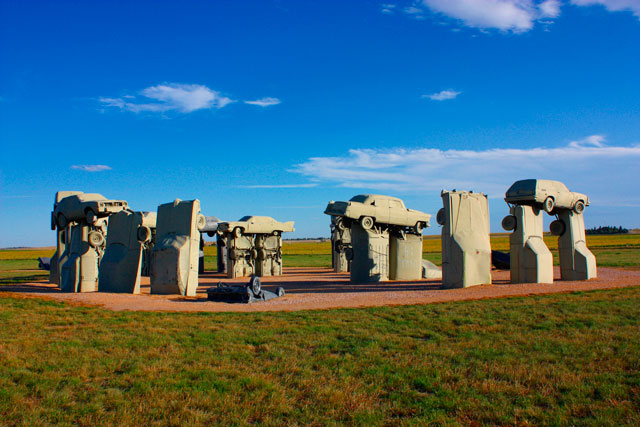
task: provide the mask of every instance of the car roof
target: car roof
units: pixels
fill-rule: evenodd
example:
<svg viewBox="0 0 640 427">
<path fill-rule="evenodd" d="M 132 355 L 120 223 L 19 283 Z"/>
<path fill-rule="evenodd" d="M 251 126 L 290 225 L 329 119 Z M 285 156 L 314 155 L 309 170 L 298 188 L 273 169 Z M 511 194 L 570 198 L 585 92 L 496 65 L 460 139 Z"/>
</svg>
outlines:
<svg viewBox="0 0 640 427">
<path fill-rule="evenodd" d="M 508 189 L 507 193 L 514 191 L 526 189 L 534 190 L 541 186 L 548 188 L 546 189 L 553 188 L 566 190 L 568 191 L 567 187 L 563 183 L 559 181 L 540 179 L 526 179 L 517 181 Z"/>
<path fill-rule="evenodd" d="M 361 195 L 357 195 L 351 198 L 350 201 L 358 202 L 363 203 L 372 202 L 376 200 L 388 200 L 401 201 L 401 199 L 395 197 L 383 195 L 369 194 L 363 194 Z"/>
</svg>

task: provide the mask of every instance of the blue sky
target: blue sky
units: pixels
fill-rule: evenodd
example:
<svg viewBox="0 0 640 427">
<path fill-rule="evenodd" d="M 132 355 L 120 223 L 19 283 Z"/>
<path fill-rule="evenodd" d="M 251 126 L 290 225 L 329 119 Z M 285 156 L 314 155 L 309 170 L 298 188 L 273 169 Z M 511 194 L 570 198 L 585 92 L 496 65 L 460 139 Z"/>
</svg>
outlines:
<svg viewBox="0 0 640 427">
<path fill-rule="evenodd" d="M 562 180 L 572 190 L 588 194 L 593 202 L 584 215 L 587 226 L 607 225 L 640 226 L 640 2 L 636 0 L 426 0 L 417 2 L 223 1 L 190 2 L 58 1 L 0 1 L 0 247 L 54 245 L 48 219 L 56 190 L 79 190 L 127 200 L 135 210 L 149 210 L 174 199 L 200 198 L 204 214 L 231 220 L 250 214 L 297 221 L 292 237 L 327 236 L 329 220 L 322 212 L 328 200 L 344 200 L 361 193 L 383 193 L 403 198 L 407 206 L 434 214 L 441 206 L 440 189 L 484 191 L 490 198 L 492 231 L 502 231 L 499 224 L 508 209 L 501 197 L 514 180 L 532 177 Z M 426 234 L 440 233 L 435 221 Z"/>
</svg>

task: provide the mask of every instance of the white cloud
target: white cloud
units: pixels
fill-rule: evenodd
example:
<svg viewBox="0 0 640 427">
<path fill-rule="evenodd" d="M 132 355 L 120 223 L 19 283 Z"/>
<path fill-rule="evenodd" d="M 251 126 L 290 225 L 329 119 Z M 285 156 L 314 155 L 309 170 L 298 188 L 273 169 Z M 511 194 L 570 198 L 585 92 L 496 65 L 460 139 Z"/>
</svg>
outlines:
<svg viewBox="0 0 640 427">
<path fill-rule="evenodd" d="M 95 165 L 73 165 L 72 164 L 71 169 L 78 170 L 82 170 L 88 172 L 99 172 L 113 169 L 110 166 L 97 164 Z"/>
<path fill-rule="evenodd" d="M 251 101 L 248 100 L 243 102 L 246 104 L 255 105 L 257 106 L 264 107 L 280 104 L 282 102 L 277 98 L 269 97 L 265 97 L 260 99 Z"/>
<path fill-rule="evenodd" d="M 519 179 L 532 178 L 543 178 L 564 181 L 572 190 L 585 193 L 599 202 L 621 200 L 628 204 L 640 204 L 640 197 L 636 187 L 640 179 L 640 145 L 626 147 L 605 145 L 603 136 L 594 135 L 556 148 L 536 147 L 525 149 L 499 148 L 486 150 L 443 150 L 436 148 L 379 150 L 373 149 L 352 149 L 347 155 L 339 157 L 315 157 L 295 166 L 292 171 L 318 182 L 363 190 L 386 190 L 409 193 L 431 193 L 446 189 L 463 189 L 483 192 L 491 197 L 502 197 L 510 184 Z"/>
<path fill-rule="evenodd" d="M 138 96 L 128 95 L 118 98 L 102 97 L 98 99 L 107 107 L 113 107 L 137 113 L 142 112 L 161 112 L 176 111 L 184 113 L 188 113 L 202 109 L 221 108 L 235 101 L 203 85 L 168 83 L 149 87 L 141 91 Z"/>
<path fill-rule="evenodd" d="M 538 7 L 540 11 L 541 18 L 557 18 L 560 14 L 560 2 L 557 0 L 546 0 L 539 4 Z"/>
<path fill-rule="evenodd" d="M 414 6 L 408 6 L 410 7 L 405 7 L 403 10 L 404 13 L 411 16 L 416 19 L 424 19 L 424 13 L 425 11 L 421 8 Z"/>
<path fill-rule="evenodd" d="M 389 14 L 393 13 L 396 7 L 396 5 L 394 4 L 381 4 L 381 12 L 387 14 Z"/>
<path fill-rule="evenodd" d="M 532 0 L 422 0 L 423 5 L 436 12 L 461 21 L 467 26 L 484 29 L 494 28 L 505 31 L 524 32 L 533 28 L 534 22 L 541 14 Z"/>
<path fill-rule="evenodd" d="M 305 184 L 278 184 L 270 185 L 272 184 L 254 185 L 250 185 L 242 186 L 242 188 L 255 189 L 275 189 L 298 188 L 310 188 L 315 187 L 319 184 L 315 183 L 307 183 Z"/>
<path fill-rule="evenodd" d="M 587 6 L 600 5 L 604 6 L 607 10 L 611 12 L 624 11 L 631 11 L 634 15 L 640 19 L 640 0 L 571 0 L 571 3 L 578 6 Z"/>
<path fill-rule="evenodd" d="M 432 100 L 439 101 L 454 99 L 459 95 L 462 93 L 457 91 L 451 90 L 443 90 L 443 91 L 436 93 L 428 95 L 422 95 L 422 98 L 428 98 Z"/>
</svg>

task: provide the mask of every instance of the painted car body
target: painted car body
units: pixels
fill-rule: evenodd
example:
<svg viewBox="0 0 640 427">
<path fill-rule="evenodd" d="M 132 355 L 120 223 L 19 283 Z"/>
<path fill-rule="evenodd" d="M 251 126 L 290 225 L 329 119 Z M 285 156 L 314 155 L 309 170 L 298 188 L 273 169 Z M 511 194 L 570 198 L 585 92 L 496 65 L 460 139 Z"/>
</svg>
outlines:
<svg viewBox="0 0 640 427">
<path fill-rule="evenodd" d="M 82 193 L 72 195 L 64 198 L 58 202 L 53 212 L 53 216 L 60 227 L 60 216 L 64 216 L 64 218 L 67 222 L 76 221 L 87 218 L 89 212 L 93 212 L 95 218 L 105 217 L 125 209 L 129 207 L 125 200 L 109 200 L 100 194 L 94 193 Z"/>
<path fill-rule="evenodd" d="M 582 202 L 585 206 L 589 206 L 589 198 L 584 194 L 570 191 L 562 182 L 550 180 L 532 179 L 528 179 L 515 182 L 507 191 L 505 195 L 505 202 L 513 204 L 536 205 L 544 203 L 549 197 L 553 199 L 554 204 L 554 208 L 574 209 L 578 202 Z"/>
<path fill-rule="evenodd" d="M 379 223 L 410 227 L 415 227 L 419 222 L 422 228 L 429 226 L 431 215 L 420 211 L 406 208 L 402 200 L 391 196 L 379 195 L 366 194 L 354 196 L 348 202 L 338 201 L 330 201 L 324 212 L 326 215 L 344 217 L 356 220 L 366 217 L 372 218 L 375 222 Z"/>
<path fill-rule="evenodd" d="M 246 216 L 237 221 L 225 222 L 220 222 L 218 225 L 218 231 L 223 232 L 233 232 L 236 228 L 240 229 L 243 234 L 270 234 L 276 232 L 291 232 L 295 231 L 293 221 L 285 222 L 279 222 L 270 217 L 262 216 Z"/>
</svg>

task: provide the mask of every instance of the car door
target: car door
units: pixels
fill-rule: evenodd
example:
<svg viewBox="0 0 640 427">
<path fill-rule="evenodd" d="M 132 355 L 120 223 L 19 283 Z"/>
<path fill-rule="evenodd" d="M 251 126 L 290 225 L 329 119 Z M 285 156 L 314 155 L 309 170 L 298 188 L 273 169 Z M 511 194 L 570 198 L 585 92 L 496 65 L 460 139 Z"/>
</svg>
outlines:
<svg viewBox="0 0 640 427">
<path fill-rule="evenodd" d="M 389 223 L 401 225 L 407 225 L 408 217 L 407 218 L 408 213 L 403 204 L 403 203 L 398 200 L 389 200 Z"/>
</svg>

